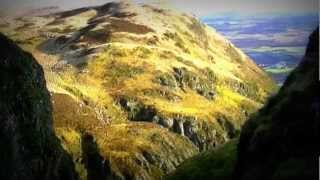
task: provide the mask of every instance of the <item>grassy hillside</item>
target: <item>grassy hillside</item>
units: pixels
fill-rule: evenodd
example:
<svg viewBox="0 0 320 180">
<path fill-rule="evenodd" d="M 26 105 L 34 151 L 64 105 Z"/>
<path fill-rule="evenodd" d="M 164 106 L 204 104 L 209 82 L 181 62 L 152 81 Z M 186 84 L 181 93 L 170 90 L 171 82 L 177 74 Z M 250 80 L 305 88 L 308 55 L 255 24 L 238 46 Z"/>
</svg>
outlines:
<svg viewBox="0 0 320 180">
<path fill-rule="evenodd" d="M 198 151 L 210 149 L 227 142 L 238 134 L 241 126 L 251 114 L 261 107 L 268 96 L 274 92 L 276 87 L 273 81 L 246 55 L 213 29 L 199 22 L 196 18 L 186 14 L 167 9 L 161 9 L 147 5 L 134 5 L 127 3 L 109 3 L 102 6 L 82 8 L 40 17 L 26 17 L 14 19 L 0 24 L 0 30 L 15 40 L 21 47 L 32 52 L 44 68 L 49 90 L 54 94 L 63 95 L 72 105 L 65 107 L 62 103 L 56 104 L 55 117 L 55 124 L 61 124 L 57 127 L 64 129 L 71 126 L 70 136 L 79 139 L 83 133 L 88 133 L 92 136 L 103 159 L 110 157 L 117 159 L 106 144 L 104 131 L 108 131 L 116 137 L 117 128 L 122 134 L 124 127 L 141 130 L 141 134 L 136 134 L 142 149 L 150 149 L 150 154 L 157 154 L 159 148 L 166 152 L 161 156 L 167 161 L 168 155 L 176 152 L 180 152 L 179 148 L 190 147 L 190 152 L 177 157 L 180 161 L 170 160 L 166 164 L 173 164 L 166 168 L 162 167 L 162 163 L 153 165 L 160 174 L 170 172 L 181 162 Z M 158 177 L 158 173 L 148 170 L 149 164 L 138 163 L 137 168 L 144 169 L 142 173 L 130 174 L 130 177 Z M 78 106 L 86 107 L 84 115 L 80 118 L 69 115 L 78 113 Z M 135 155 L 143 153 L 136 148 L 129 150 L 133 152 L 127 155 L 128 159 L 134 159 Z M 151 136 L 154 132 L 155 136 L 168 137 L 160 141 L 154 141 L 144 137 Z M 166 147 L 163 143 L 176 141 L 172 139 L 182 139 L 173 147 Z M 124 146 L 134 145 L 135 141 L 122 142 L 127 138 L 118 137 Z M 114 172 L 127 172 L 113 164 L 110 171 Z M 66 148 L 73 152 L 68 146 L 74 146 L 74 141 L 64 141 Z M 68 131 L 57 129 L 61 137 Z M 127 164 L 126 168 L 133 172 L 132 166 Z M 131 133 L 124 133 L 125 137 L 132 137 Z M 122 161 L 112 161 L 116 164 L 120 165 Z M 104 130 L 92 130 L 100 127 Z M 156 148 L 146 148 L 152 145 Z M 78 120 L 82 122 L 80 128 Z M 153 163 L 152 159 L 147 163 Z"/>
<path fill-rule="evenodd" d="M 102 179 L 109 176 L 115 179 L 158 179 L 168 172 L 174 169 L 184 160 L 193 156 L 198 153 L 198 149 L 193 145 L 191 141 L 184 137 L 182 137 L 170 132 L 166 128 L 161 128 L 157 125 L 150 123 L 131 122 L 109 125 L 99 119 L 92 108 L 82 103 L 76 101 L 67 95 L 61 94 L 53 94 L 52 98 L 53 100 L 54 124 L 56 132 L 61 140 L 64 147 L 72 156 L 78 173 L 81 179 Z"/>
</svg>

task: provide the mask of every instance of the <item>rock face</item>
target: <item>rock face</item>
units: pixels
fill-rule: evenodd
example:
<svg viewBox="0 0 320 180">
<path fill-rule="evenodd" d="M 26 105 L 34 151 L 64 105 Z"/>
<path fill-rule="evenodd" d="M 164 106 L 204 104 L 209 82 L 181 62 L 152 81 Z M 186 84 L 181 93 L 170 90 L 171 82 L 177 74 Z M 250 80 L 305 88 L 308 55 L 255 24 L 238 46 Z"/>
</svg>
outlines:
<svg viewBox="0 0 320 180">
<path fill-rule="evenodd" d="M 57 137 L 54 135 L 52 123 L 52 110 L 49 93 L 47 89 L 42 68 L 35 60 L 32 55 L 23 51 L 10 40 L 5 37 L 4 35 L 0 34 L 0 52 L 1 50 L 0 61 L 0 122 L 0 179 L 12 180 L 25 179 L 32 179 L 39 180 L 46 179 L 50 180 L 77 179 L 73 164 L 71 159 L 62 148 Z"/>
<path fill-rule="evenodd" d="M 319 77 L 319 28 L 310 37 L 310 39 L 305 56 L 300 64 L 287 79 L 284 85 L 276 96 L 272 98 L 266 106 L 254 117 L 245 124 L 242 131 L 238 148 L 238 161 L 235 172 L 234 179 L 241 180 L 297 179 L 317 179 L 318 177 L 319 140 L 320 120 L 320 98 L 319 94 L 320 90 Z"/>
</svg>

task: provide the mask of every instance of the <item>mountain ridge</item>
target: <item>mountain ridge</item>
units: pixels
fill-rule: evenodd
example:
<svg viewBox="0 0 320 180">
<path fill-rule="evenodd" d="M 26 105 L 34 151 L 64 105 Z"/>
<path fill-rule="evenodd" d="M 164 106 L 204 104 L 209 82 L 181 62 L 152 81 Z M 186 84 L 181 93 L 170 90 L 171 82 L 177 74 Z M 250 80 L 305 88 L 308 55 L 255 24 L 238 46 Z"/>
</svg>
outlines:
<svg viewBox="0 0 320 180">
<path fill-rule="evenodd" d="M 215 31 L 187 14 L 145 5 L 138 6 L 126 3 L 109 3 L 102 6 L 90 7 L 52 14 L 45 17 L 28 17 L 15 20 L 0 29 L 24 48 L 30 51 L 44 67 L 48 87 L 52 94 L 55 128 L 64 147 L 72 156 L 77 169 L 83 178 L 88 175 L 85 164 L 76 160 L 84 158 L 81 146 L 82 136 L 89 133 L 90 147 L 95 147 L 94 154 L 106 164 L 115 178 L 157 179 L 174 169 L 185 159 L 190 157 L 201 151 L 213 148 L 223 144 L 238 135 L 241 126 L 251 114 L 259 108 L 276 88 L 274 83 L 250 58 Z M 117 132 L 122 134 L 122 139 L 117 138 Z M 183 147 L 189 147 L 187 152 L 183 152 Z M 162 141 L 156 138 L 165 137 Z M 132 139 L 131 143 L 125 140 Z M 179 143 L 172 145 L 173 141 Z"/>
</svg>

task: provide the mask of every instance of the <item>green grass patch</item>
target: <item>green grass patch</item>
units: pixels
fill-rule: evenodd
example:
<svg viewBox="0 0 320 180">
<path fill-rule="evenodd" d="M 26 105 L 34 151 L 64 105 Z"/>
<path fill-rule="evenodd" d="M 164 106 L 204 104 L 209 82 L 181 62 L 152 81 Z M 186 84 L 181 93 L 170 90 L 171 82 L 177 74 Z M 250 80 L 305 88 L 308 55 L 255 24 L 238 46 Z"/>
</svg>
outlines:
<svg viewBox="0 0 320 180">
<path fill-rule="evenodd" d="M 223 146 L 217 149 L 202 153 L 186 161 L 178 167 L 176 171 L 164 178 L 167 180 L 213 180 L 211 179 L 218 180 L 227 180 L 231 179 L 232 174 L 236 160 L 237 140 L 232 140 Z"/>
</svg>

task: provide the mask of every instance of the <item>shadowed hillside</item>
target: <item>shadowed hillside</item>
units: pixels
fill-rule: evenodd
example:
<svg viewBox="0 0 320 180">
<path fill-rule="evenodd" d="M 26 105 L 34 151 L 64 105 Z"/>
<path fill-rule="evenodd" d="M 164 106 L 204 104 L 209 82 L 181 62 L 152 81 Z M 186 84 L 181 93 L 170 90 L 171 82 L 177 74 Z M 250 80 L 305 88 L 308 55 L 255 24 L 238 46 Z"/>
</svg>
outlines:
<svg viewBox="0 0 320 180">
<path fill-rule="evenodd" d="M 58 139 L 54 133 L 52 123 L 52 108 L 49 93 L 47 89 L 42 68 L 30 54 L 23 51 L 10 40 L 5 37 L 4 35 L 0 34 L 0 49 L 1 53 L 0 58 L 0 144 L 0 179 L 11 180 L 29 179 L 40 180 L 46 179 L 51 180 L 77 179 L 77 178 L 71 158 L 62 148 Z"/>
<path fill-rule="evenodd" d="M 298 67 L 290 75 L 277 95 L 270 99 L 269 103 L 260 111 L 257 116 L 248 121 L 243 128 L 240 138 L 240 142 L 238 146 L 238 162 L 234 179 L 242 179 L 249 180 L 258 179 L 262 180 L 267 179 L 318 179 L 318 159 L 320 151 L 318 144 L 319 137 L 320 107 L 320 99 L 319 68 L 319 28 L 311 34 L 305 56 Z"/>
<path fill-rule="evenodd" d="M 236 162 L 237 153 L 237 146 L 238 140 L 231 140 L 231 141 L 215 149 L 203 152 L 183 162 L 176 170 L 164 177 L 165 180 L 200 180 L 198 179 L 205 180 L 232 180 L 232 174 L 234 170 L 234 166 Z"/>
</svg>

